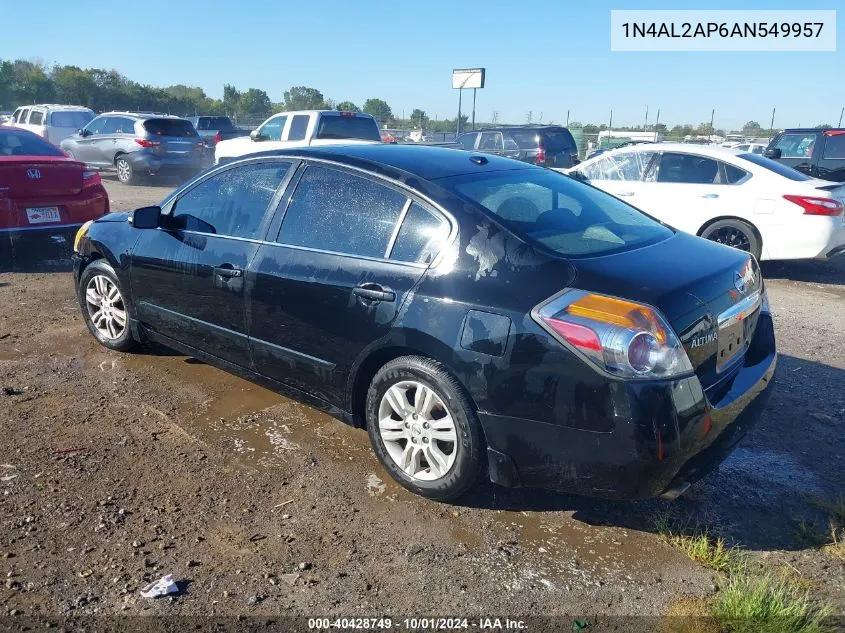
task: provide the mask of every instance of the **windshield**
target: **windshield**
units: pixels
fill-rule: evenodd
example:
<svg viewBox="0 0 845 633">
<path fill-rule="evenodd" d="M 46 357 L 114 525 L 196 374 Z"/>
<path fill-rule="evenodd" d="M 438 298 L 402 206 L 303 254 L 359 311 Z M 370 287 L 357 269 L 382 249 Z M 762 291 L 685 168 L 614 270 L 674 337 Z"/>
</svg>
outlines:
<svg viewBox="0 0 845 633">
<path fill-rule="evenodd" d="M 198 136 L 192 124 L 186 120 L 173 118 L 175 119 L 150 119 L 144 122 L 144 127 L 147 132 L 156 136 L 179 137 L 194 137 Z"/>
<path fill-rule="evenodd" d="M 23 131 L 2 130 L 0 133 L 0 156 L 64 156 L 64 153 L 54 146 L 33 134 Z"/>
<path fill-rule="evenodd" d="M 324 115 L 320 117 L 319 128 L 316 135 L 316 139 L 352 139 L 380 141 L 381 137 L 374 119 L 368 117 Z"/>
<path fill-rule="evenodd" d="M 779 175 L 794 181 L 804 181 L 812 179 L 804 174 L 788 166 L 755 153 L 743 153 L 737 157 L 743 159 L 765 168 Z"/>
<path fill-rule="evenodd" d="M 671 230 L 625 203 L 599 190 L 553 171 L 537 169 L 527 169 L 463 175 L 439 179 L 438 183 L 458 194 L 479 204 L 491 213 L 516 234 L 565 256 L 591 256 L 615 253 L 654 243 L 669 238 L 672 234 Z"/>
<path fill-rule="evenodd" d="M 94 117 L 93 112 L 83 111 L 55 111 L 50 114 L 50 126 L 77 129 L 84 128 Z"/>
</svg>

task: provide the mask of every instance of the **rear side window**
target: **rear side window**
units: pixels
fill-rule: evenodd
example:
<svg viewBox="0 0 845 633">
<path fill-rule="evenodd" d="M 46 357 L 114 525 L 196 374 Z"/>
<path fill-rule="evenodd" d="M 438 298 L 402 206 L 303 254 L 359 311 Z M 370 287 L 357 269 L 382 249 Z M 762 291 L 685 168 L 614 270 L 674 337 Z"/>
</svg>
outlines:
<svg viewBox="0 0 845 633">
<path fill-rule="evenodd" d="M 42 125 L 44 118 L 44 113 L 41 111 L 33 110 L 31 113 L 29 123 L 33 125 Z"/>
<path fill-rule="evenodd" d="M 227 170 L 209 178 L 187 192 L 177 200 L 173 212 L 172 227 L 176 229 L 251 239 L 257 239 L 268 206 L 291 164 L 286 162 L 251 163 Z"/>
<path fill-rule="evenodd" d="M 288 136 L 288 140 L 292 141 L 305 139 L 310 117 L 309 115 L 295 115 L 292 120 Z"/>
<path fill-rule="evenodd" d="M 281 244 L 313 248 L 352 255 L 383 258 L 407 198 L 402 194 L 379 183 L 338 170 L 311 165 L 306 170 L 299 182 L 284 217 L 278 240 Z"/>
<path fill-rule="evenodd" d="M 747 172 L 739 168 L 727 163 L 723 163 L 724 165 L 728 184 L 734 184 L 738 182 L 744 178 L 747 174 Z"/>
<path fill-rule="evenodd" d="M 51 126 L 58 127 L 76 129 L 84 128 L 94 117 L 92 113 L 84 111 L 54 111 L 49 116 L 49 122 Z"/>
<path fill-rule="evenodd" d="M 649 180 L 664 183 L 705 184 L 719 183 L 719 165 L 718 161 L 705 157 L 689 154 L 684 154 L 672 152 L 666 152 L 661 155 L 655 171 L 650 175 Z"/>
<path fill-rule="evenodd" d="M 475 143 L 479 133 L 470 133 L 468 134 L 464 134 L 457 138 L 457 142 L 461 145 L 462 149 L 467 150 L 471 150 L 475 148 Z"/>
<path fill-rule="evenodd" d="M 779 175 L 794 181 L 804 181 L 812 179 L 805 174 L 781 163 L 767 158 L 761 155 L 750 153 L 746 153 L 738 156 L 740 158 L 754 164 L 769 170 Z"/>
<path fill-rule="evenodd" d="M 416 203 L 412 203 L 402 223 L 389 258 L 405 262 L 426 263 L 431 263 L 439 252 L 449 234 L 449 224 L 443 217 L 428 210 Z"/>
<path fill-rule="evenodd" d="M 177 137 L 183 138 L 188 137 L 197 137 L 198 135 L 192 124 L 189 121 L 181 119 L 151 119 L 144 121 L 143 126 L 146 131 L 154 136 Z"/>
<path fill-rule="evenodd" d="M 197 129 L 202 130 L 229 130 L 233 127 L 229 117 L 199 117 Z"/>
<path fill-rule="evenodd" d="M 841 133 L 830 135 L 826 135 L 824 148 L 823 159 L 845 159 L 845 134 Z"/>
<path fill-rule="evenodd" d="M 508 132 L 520 149 L 537 149 L 540 145 L 540 136 L 536 130 L 513 130 Z"/>
<path fill-rule="evenodd" d="M 21 131 L 5 130 L 0 130 L 0 156 L 63 156 L 64 154 L 55 147 L 33 134 Z"/>
<path fill-rule="evenodd" d="M 488 151 L 503 150 L 503 137 L 501 132 L 483 132 L 482 131 L 478 149 Z"/>
<path fill-rule="evenodd" d="M 316 138 L 321 139 L 350 139 L 374 141 L 380 141 L 381 137 L 375 120 L 369 117 L 338 115 L 322 115 L 319 120 Z"/>
<path fill-rule="evenodd" d="M 438 183 L 485 208 L 514 233 L 564 256 L 590 256 L 620 252 L 665 240 L 673 234 L 671 230 L 618 199 L 557 172 L 538 169 L 527 169 L 470 174 L 439 179 Z"/>
</svg>

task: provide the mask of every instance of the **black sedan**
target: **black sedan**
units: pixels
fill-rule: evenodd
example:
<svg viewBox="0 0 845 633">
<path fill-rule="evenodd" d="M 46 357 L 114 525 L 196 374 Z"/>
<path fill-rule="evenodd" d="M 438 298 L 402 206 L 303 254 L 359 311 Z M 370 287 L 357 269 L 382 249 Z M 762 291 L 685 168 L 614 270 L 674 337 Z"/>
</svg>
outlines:
<svg viewBox="0 0 845 633">
<path fill-rule="evenodd" d="M 414 492 L 439 500 L 454 499 L 483 474 L 503 486 L 538 486 L 613 498 L 673 497 L 723 459 L 758 416 L 771 387 L 777 357 L 772 321 L 758 264 L 749 254 L 676 231 L 601 191 L 553 171 L 502 158 L 433 147 L 360 145 L 259 154 L 213 169 L 180 188 L 157 206 L 108 215 L 83 227 L 77 237 L 74 271 L 82 313 L 92 334 L 107 348 L 126 351 L 141 341 L 155 341 L 247 377 L 367 429 L 376 454 L 393 478 Z"/>
</svg>

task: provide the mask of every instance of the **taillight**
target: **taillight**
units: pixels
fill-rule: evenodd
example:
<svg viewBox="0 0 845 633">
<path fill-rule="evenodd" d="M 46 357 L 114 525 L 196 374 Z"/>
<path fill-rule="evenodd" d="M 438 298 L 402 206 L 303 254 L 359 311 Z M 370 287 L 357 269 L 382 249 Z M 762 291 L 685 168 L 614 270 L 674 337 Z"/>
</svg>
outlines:
<svg viewBox="0 0 845 633">
<path fill-rule="evenodd" d="M 804 209 L 804 214 L 810 215 L 837 216 L 843 213 L 843 204 L 839 201 L 834 199 L 795 195 L 784 195 L 783 198 L 798 205 Z"/>
<path fill-rule="evenodd" d="M 219 132 L 215 135 L 214 139 L 214 143 L 216 144 L 222 141 L 222 136 L 220 132 Z"/>
<path fill-rule="evenodd" d="M 141 146 L 147 148 L 156 147 L 161 145 L 161 141 L 152 141 L 145 139 L 135 138 L 135 142 Z"/>
<path fill-rule="evenodd" d="M 691 373 L 693 369 L 688 357 L 676 335 L 659 312 L 650 306 L 613 297 L 572 289 L 533 309 L 532 316 L 536 322 L 560 342 L 574 349 L 600 369 L 624 378 L 669 378 Z"/>
<path fill-rule="evenodd" d="M 84 170 L 83 173 L 83 187 L 93 186 L 101 184 L 101 177 L 97 171 L 89 170 Z"/>
<path fill-rule="evenodd" d="M 346 117 L 357 117 L 357 113 L 353 111 L 341 111 L 339 116 Z"/>
<path fill-rule="evenodd" d="M 546 160 L 546 154 L 544 148 L 540 147 L 535 158 L 535 164 L 540 165 L 544 165 Z"/>
</svg>

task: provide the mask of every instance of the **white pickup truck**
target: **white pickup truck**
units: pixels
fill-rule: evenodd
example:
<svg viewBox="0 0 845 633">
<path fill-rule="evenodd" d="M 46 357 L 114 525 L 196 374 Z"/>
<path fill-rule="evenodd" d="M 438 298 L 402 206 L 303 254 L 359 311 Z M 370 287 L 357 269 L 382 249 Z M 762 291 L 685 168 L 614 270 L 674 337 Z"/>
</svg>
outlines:
<svg viewBox="0 0 845 633">
<path fill-rule="evenodd" d="M 257 129 L 251 132 L 250 136 L 221 141 L 215 145 L 215 164 L 221 164 L 249 154 L 270 150 L 327 145 L 375 143 L 381 142 L 380 132 L 376 121 L 372 116 L 360 113 L 325 110 L 284 112 L 271 116 Z"/>
</svg>

